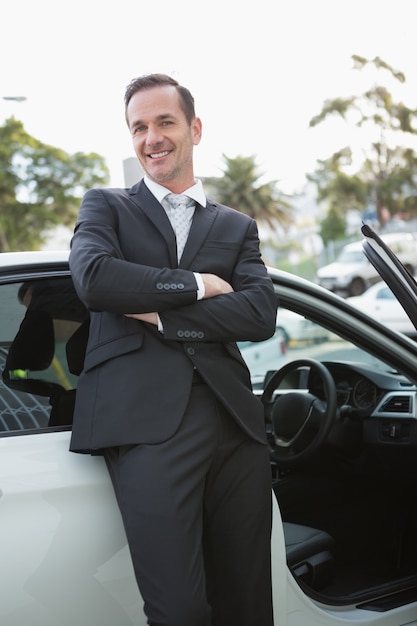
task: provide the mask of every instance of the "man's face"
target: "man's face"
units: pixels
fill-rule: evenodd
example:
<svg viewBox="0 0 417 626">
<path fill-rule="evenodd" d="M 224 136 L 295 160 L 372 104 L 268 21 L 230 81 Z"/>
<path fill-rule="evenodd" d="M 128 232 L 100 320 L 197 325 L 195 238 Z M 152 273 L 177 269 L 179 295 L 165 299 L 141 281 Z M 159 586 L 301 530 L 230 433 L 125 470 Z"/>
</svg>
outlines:
<svg viewBox="0 0 417 626">
<path fill-rule="evenodd" d="M 178 93 L 174 86 L 161 86 L 135 93 L 130 100 L 126 111 L 129 128 L 132 136 L 134 150 L 143 169 L 150 179 L 163 185 L 175 193 L 180 193 L 190 186 L 194 184 L 193 161 L 193 147 L 199 143 L 201 138 L 201 122 L 197 117 L 189 124 L 181 107 Z"/>
</svg>

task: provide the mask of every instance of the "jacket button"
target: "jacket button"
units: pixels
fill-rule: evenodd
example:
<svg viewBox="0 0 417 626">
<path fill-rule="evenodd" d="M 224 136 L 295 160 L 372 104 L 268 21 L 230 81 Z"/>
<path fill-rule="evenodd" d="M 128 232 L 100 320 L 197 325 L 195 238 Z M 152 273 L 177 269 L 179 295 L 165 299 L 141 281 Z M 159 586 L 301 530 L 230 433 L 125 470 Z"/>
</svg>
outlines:
<svg viewBox="0 0 417 626">
<path fill-rule="evenodd" d="M 204 338 L 204 333 L 203 331 L 199 331 L 198 333 L 197 331 L 197 338 L 202 339 Z"/>
<path fill-rule="evenodd" d="M 165 283 L 163 287 L 164 287 L 165 290 L 169 290 L 170 288 L 170 284 L 166 283 Z"/>
<path fill-rule="evenodd" d="M 184 337 L 184 331 L 180 330 L 178 330 L 177 333 L 177 337 L 182 338 Z"/>
<path fill-rule="evenodd" d="M 162 283 L 158 283 L 157 282 L 156 287 L 158 290 L 162 290 L 164 287 Z"/>
<path fill-rule="evenodd" d="M 177 286 L 177 288 L 183 290 L 185 286 L 184 285 L 183 283 L 178 283 Z"/>
<path fill-rule="evenodd" d="M 195 349 L 191 347 L 187 347 L 187 351 L 186 349 L 188 355 L 193 356 L 195 355 Z"/>
</svg>

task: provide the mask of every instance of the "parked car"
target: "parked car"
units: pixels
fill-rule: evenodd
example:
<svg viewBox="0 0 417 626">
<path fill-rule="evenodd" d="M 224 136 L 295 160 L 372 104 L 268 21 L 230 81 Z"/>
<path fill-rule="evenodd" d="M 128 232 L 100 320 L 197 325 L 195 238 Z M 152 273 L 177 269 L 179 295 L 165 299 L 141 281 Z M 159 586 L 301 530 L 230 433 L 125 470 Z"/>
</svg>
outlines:
<svg viewBox="0 0 417 626">
<path fill-rule="evenodd" d="M 268 357 L 256 377 L 264 380 L 253 389 L 265 405 L 265 427 L 269 443 L 274 497 L 272 545 L 273 593 L 276 626 L 401 626 L 417 624 L 417 466 L 417 343 L 375 320 L 330 291 L 294 275 L 270 269 L 281 307 L 320 327 L 323 341 L 288 348 L 284 365 L 278 348 L 275 363 Z M 0 622 L 1 626 L 146 626 L 141 599 L 135 581 L 121 520 L 102 456 L 76 455 L 68 452 L 74 397 L 88 337 L 88 312 L 77 298 L 71 280 L 66 252 L 0 253 L 0 349 L 2 376 L 0 384 L 0 574 L 1 585 Z"/>
<path fill-rule="evenodd" d="M 286 335 L 278 326 L 275 333 L 269 340 L 259 342 L 241 341 L 237 343 L 243 357 L 251 373 L 252 377 L 260 376 L 264 377 L 265 370 L 266 366 L 275 369 L 286 361 L 287 347 Z"/>
<path fill-rule="evenodd" d="M 355 296 L 361 295 L 371 285 L 380 280 L 379 274 L 363 253 L 361 240 L 345 245 L 336 261 L 317 270 L 317 283 L 330 290 L 344 295 Z M 401 233 L 386 233 L 382 238 L 411 274 L 415 274 L 417 270 L 417 241 L 411 233 L 399 232 Z"/>
<path fill-rule="evenodd" d="M 351 305 L 357 307 L 368 314 L 375 319 L 393 329 L 407 334 L 411 336 L 416 336 L 416 330 L 402 306 L 395 296 L 391 289 L 387 286 L 385 282 L 380 281 L 372 286 L 359 296 L 348 297 L 347 300 Z"/>
<path fill-rule="evenodd" d="M 287 345 L 293 347 L 310 343 L 318 343 L 329 339 L 329 332 L 321 326 L 319 326 L 304 316 L 290 310 L 280 307 L 278 312 L 277 321 L 277 329 L 281 331 Z"/>
</svg>

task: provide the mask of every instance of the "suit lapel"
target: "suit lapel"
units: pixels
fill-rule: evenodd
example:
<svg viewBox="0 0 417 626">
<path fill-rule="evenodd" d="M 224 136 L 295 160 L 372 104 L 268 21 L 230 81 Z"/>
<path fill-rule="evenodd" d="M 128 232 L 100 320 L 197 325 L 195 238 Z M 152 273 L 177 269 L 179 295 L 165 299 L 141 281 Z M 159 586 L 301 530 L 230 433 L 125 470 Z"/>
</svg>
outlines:
<svg viewBox="0 0 417 626">
<path fill-rule="evenodd" d="M 191 227 L 189 234 L 182 256 L 180 260 L 179 267 L 184 269 L 188 268 L 203 244 L 218 213 L 216 205 L 208 201 L 206 207 L 197 204 L 195 210 Z"/>
<path fill-rule="evenodd" d="M 171 267 L 177 267 L 176 243 L 175 234 L 164 209 L 161 205 L 149 190 L 142 179 L 140 182 L 129 189 L 129 193 L 132 199 L 158 230 L 166 242 L 171 263 Z"/>
<path fill-rule="evenodd" d="M 206 208 L 197 204 L 196 206 L 190 231 L 179 265 L 177 263 L 175 234 L 168 218 L 162 206 L 156 199 L 146 186 L 142 179 L 140 182 L 129 189 L 129 193 L 132 199 L 159 231 L 166 242 L 172 267 L 178 266 L 184 269 L 188 268 L 201 247 L 208 234 L 217 215 L 218 210 L 215 204 L 208 200 Z"/>
</svg>

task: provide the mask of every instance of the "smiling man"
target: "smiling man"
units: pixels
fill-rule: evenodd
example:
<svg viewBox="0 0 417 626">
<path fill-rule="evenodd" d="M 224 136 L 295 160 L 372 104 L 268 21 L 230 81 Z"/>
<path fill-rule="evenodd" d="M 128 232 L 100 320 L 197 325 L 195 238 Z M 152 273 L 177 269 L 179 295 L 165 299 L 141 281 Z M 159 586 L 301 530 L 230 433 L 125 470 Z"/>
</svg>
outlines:
<svg viewBox="0 0 417 626">
<path fill-rule="evenodd" d="M 176 86 L 172 85 L 167 85 L 159 89 L 159 96 L 156 103 L 154 92 L 150 90 L 132 92 L 126 108 L 126 117 L 133 141 L 133 146 L 137 157 L 143 169 L 149 178 L 167 188 L 174 193 L 180 193 L 195 184 L 192 162 L 193 146 L 198 145 L 201 139 L 202 127 L 201 120 L 194 115 L 191 107 L 187 106 L 188 102 L 182 105 Z"/>
<path fill-rule="evenodd" d="M 90 333 L 84 368 L 78 385 L 71 451 L 104 454 L 122 515 L 138 584 L 143 597 L 149 624 L 177 626 L 269 626 L 273 623 L 270 573 L 271 477 L 262 406 L 251 390 L 250 375 L 235 342 L 264 340 L 274 334 L 277 303 L 273 288 L 261 258 L 256 224 L 250 217 L 206 199 L 201 182 L 194 178 L 193 152 L 202 135 L 202 123 L 195 113 L 193 95 L 169 76 L 154 74 L 132 80 L 125 93 L 125 114 L 136 154 L 146 176 L 130 189 L 89 190 L 83 199 L 72 242 L 70 265 L 77 292 L 91 312 Z"/>
</svg>

